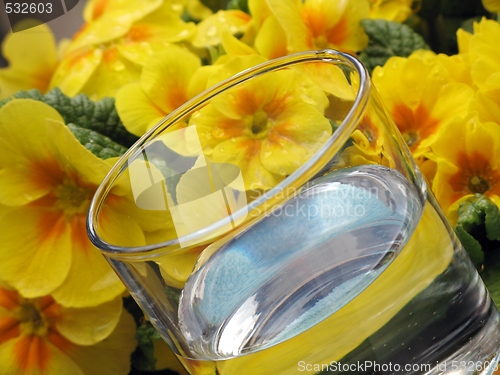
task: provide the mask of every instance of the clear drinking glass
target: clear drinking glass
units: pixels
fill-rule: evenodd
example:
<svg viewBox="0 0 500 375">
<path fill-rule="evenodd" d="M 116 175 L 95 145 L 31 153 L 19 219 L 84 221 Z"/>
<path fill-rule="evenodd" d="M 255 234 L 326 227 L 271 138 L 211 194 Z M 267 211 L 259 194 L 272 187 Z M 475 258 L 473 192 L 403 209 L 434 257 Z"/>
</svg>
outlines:
<svg viewBox="0 0 500 375">
<path fill-rule="evenodd" d="M 95 194 L 87 220 L 90 239 L 101 250 L 139 305 L 190 373 L 223 375 L 369 373 L 489 374 L 495 369 L 499 356 L 499 313 L 427 186 L 403 140 L 383 106 L 362 65 L 353 56 L 330 50 L 301 53 L 270 61 L 230 77 L 234 69 L 242 69 L 243 59 L 224 65 L 212 78 L 219 81 L 227 78 L 173 112 L 138 141 L 113 168 Z"/>
</svg>

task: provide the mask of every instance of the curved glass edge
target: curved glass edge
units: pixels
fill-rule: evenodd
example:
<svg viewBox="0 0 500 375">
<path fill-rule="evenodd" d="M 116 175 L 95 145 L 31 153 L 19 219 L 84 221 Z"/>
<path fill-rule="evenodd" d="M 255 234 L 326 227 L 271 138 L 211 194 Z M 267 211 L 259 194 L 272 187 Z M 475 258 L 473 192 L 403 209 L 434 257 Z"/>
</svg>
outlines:
<svg viewBox="0 0 500 375">
<path fill-rule="evenodd" d="M 271 71 L 275 71 L 286 67 L 311 62 L 324 62 L 350 65 L 359 75 L 359 88 L 352 106 L 342 123 L 327 141 L 315 152 L 311 158 L 283 181 L 238 212 L 233 213 L 233 217 L 239 217 L 242 213 L 255 209 L 304 175 L 323 158 L 323 162 L 311 175 L 312 178 L 340 149 L 363 116 L 368 103 L 371 90 L 369 75 L 363 64 L 353 56 L 342 52 L 330 49 L 325 50 L 301 52 L 265 62 L 243 71 L 207 89 L 172 112 L 146 133 L 133 145 L 127 151 L 110 170 L 97 189 L 90 204 L 86 223 L 87 233 L 90 241 L 106 255 L 113 256 L 141 257 L 152 251 L 176 245 L 180 242 L 179 238 L 162 243 L 132 247 L 117 246 L 102 240 L 97 233 L 98 225 L 97 219 L 103 202 L 119 176 L 127 167 L 127 161 L 137 153 L 143 145 L 162 132 L 170 125 L 177 122 L 191 112 L 197 107 L 204 104 L 215 96 L 233 87 L 253 78 Z M 214 223 L 200 231 L 189 235 L 189 237 L 198 237 L 217 228 L 221 223 Z"/>
</svg>

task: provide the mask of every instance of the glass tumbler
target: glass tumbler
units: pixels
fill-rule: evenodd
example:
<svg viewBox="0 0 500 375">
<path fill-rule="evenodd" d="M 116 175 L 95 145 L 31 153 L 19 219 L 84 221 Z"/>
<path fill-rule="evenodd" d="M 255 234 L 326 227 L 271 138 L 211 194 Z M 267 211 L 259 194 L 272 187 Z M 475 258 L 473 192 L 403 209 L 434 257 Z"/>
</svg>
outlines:
<svg viewBox="0 0 500 375">
<path fill-rule="evenodd" d="M 301 53 L 269 61 L 234 74 L 250 65 L 243 56 L 218 67 L 208 81 L 216 84 L 169 115 L 146 134 L 118 161 L 96 192 L 88 216 L 89 237 L 102 252 L 142 309 L 190 374 L 253 375 L 364 373 L 490 374 L 496 369 L 500 348 L 499 313 L 477 273 L 434 198 L 361 63 L 351 56 L 331 49 Z"/>
</svg>

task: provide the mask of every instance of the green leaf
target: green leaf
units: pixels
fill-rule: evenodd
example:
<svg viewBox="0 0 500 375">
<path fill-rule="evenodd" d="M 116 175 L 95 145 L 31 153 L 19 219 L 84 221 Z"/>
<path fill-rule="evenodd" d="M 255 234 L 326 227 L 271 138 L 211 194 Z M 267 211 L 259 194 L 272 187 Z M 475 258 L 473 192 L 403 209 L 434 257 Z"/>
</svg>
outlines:
<svg viewBox="0 0 500 375">
<path fill-rule="evenodd" d="M 481 269 L 488 266 L 488 256 L 500 246 L 500 211 L 496 204 L 484 195 L 476 194 L 475 196 L 460 204 L 458 211 L 458 218 L 455 230 L 460 240 L 477 268 Z"/>
<path fill-rule="evenodd" d="M 128 148 L 139 138 L 126 130 L 119 118 L 114 104 L 115 102 L 113 98 L 104 98 L 95 102 L 91 100 L 85 95 L 81 94 L 73 98 L 67 97 L 59 88 L 55 88 L 43 95 L 37 90 L 21 91 L 13 95 L 13 97 L 6 99 L 0 103 L 0 107 L 7 102 L 15 98 L 28 98 L 44 102 L 57 110 L 63 118 L 66 124 L 72 123 L 80 127 L 95 131 Z"/>
<path fill-rule="evenodd" d="M 138 327 L 136 333 L 136 338 L 138 342 L 138 346 L 132 354 L 132 364 L 135 369 L 142 371 L 155 371 L 156 359 L 154 353 L 154 349 L 153 340 L 158 340 L 162 338 L 160 336 L 149 321 L 143 321 Z"/>
<path fill-rule="evenodd" d="M 120 120 L 116 111 L 114 98 L 104 98 L 95 102 L 91 101 L 86 95 L 81 94 L 73 98 L 68 98 L 59 88 L 55 88 L 46 94 L 43 101 L 56 109 L 60 113 L 67 123 L 72 123 L 84 128 L 98 132 L 110 138 L 114 141 L 129 148 L 138 138 L 126 130 Z"/>
<path fill-rule="evenodd" d="M 488 290 L 490 295 L 497 306 L 500 307 L 500 249 L 496 249 L 498 250 L 489 257 L 488 262 L 484 270 L 480 274 Z"/>
<path fill-rule="evenodd" d="M 83 128 L 73 124 L 67 124 L 69 129 L 82 145 L 83 145 L 96 156 L 102 159 L 107 159 L 113 157 L 118 157 L 122 155 L 126 152 L 126 148 L 114 142 L 109 138 L 101 134 L 91 130 Z"/>
<path fill-rule="evenodd" d="M 395 22 L 378 19 L 374 20 L 370 19 L 365 19 L 360 22 L 369 37 L 369 44 L 361 53 L 359 57 L 370 72 L 377 66 L 382 66 L 391 57 L 395 56 L 408 57 L 414 51 L 420 49 L 429 49 L 423 38 L 407 25 L 401 24 Z"/>
</svg>

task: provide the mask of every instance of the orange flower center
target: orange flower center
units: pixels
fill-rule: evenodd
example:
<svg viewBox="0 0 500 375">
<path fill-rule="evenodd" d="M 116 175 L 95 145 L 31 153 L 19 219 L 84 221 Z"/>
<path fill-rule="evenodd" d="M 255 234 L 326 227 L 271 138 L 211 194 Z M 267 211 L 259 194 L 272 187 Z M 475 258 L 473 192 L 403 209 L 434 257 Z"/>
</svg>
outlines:
<svg viewBox="0 0 500 375">
<path fill-rule="evenodd" d="M 269 130 L 271 126 L 268 116 L 264 111 L 257 111 L 253 116 L 249 116 L 247 123 L 247 127 L 251 129 L 251 138 L 256 139 L 262 139 L 267 138 Z"/>
<path fill-rule="evenodd" d="M 18 317 L 22 327 L 22 329 L 26 334 L 31 335 L 43 336 L 47 334 L 48 330 L 48 324 L 42 312 L 36 305 L 31 302 L 24 301 L 20 306 Z"/>
<path fill-rule="evenodd" d="M 69 216 L 73 216 L 77 214 L 85 214 L 87 210 L 93 193 L 90 189 L 82 187 L 69 180 L 60 185 L 54 190 L 57 198 L 57 202 L 56 207 L 63 211 Z"/>
<path fill-rule="evenodd" d="M 490 186 L 487 180 L 479 176 L 472 176 L 469 180 L 468 185 L 467 185 L 469 190 L 474 193 L 484 194 L 486 192 L 490 189 Z"/>
<path fill-rule="evenodd" d="M 301 15 L 305 25 L 310 30 L 312 43 L 311 47 L 321 48 L 325 48 L 333 45 L 337 47 L 344 43 L 348 36 L 348 24 L 345 17 L 341 17 L 339 21 L 331 28 L 327 29 L 325 14 L 324 14 L 321 9 L 306 6 L 305 5 L 302 9 Z"/>
<path fill-rule="evenodd" d="M 484 194 L 489 193 L 500 194 L 500 172 L 491 169 L 490 161 L 484 156 L 476 152 L 469 155 L 461 151 L 457 159 L 459 170 L 455 175 L 451 176 L 449 182 L 458 197 L 464 194 Z"/>
<path fill-rule="evenodd" d="M 392 111 L 392 116 L 395 122 L 402 134 L 406 142 L 411 149 L 414 150 L 422 140 L 426 138 L 435 132 L 440 124 L 439 120 L 432 118 L 427 109 L 421 104 L 414 109 L 409 108 L 403 104 L 397 104 Z"/>
</svg>

